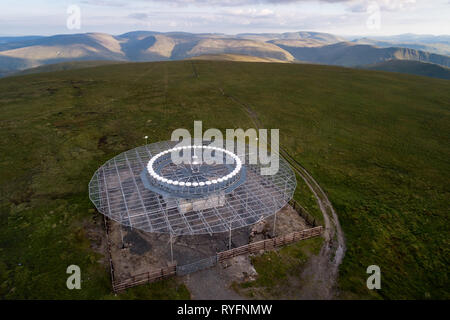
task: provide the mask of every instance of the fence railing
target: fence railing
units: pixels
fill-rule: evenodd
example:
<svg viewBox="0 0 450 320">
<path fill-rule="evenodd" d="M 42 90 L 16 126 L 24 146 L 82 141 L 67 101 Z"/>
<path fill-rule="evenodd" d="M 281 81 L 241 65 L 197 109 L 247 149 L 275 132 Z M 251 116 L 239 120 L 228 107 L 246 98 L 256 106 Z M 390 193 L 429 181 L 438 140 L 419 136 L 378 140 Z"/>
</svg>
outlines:
<svg viewBox="0 0 450 320">
<path fill-rule="evenodd" d="M 288 202 L 292 207 L 301 217 L 305 219 L 306 222 L 310 225 L 314 227 L 316 227 L 320 225 L 317 219 L 314 217 L 304 208 L 295 200 L 293 198 Z"/>
<path fill-rule="evenodd" d="M 149 283 L 178 274 L 185 274 L 196 271 L 216 265 L 216 263 L 241 255 L 255 253 L 272 249 L 299 241 L 318 236 L 323 232 L 323 226 L 319 226 L 295 232 L 285 235 L 252 243 L 239 247 L 217 253 L 216 256 L 201 260 L 201 264 L 195 263 L 184 266 L 177 266 L 175 265 L 150 271 L 135 275 L 127 279 L 119 281 L 113 281 L 113 289 L 115 293 L 142 284 Z"/>
<path fill-rule="evenodd" d="M 251 243 L 240 247 L 217 253 L 218 258 L 218 262 L 235 257 L 236 256 L 247 254 L 256 253 L 260 252 L 262 250 L 264 251 L 269 250 L 299 241 L 318 236 L 322 233 L 323 229 L 322 225 L 314 228 L 306 229 L 301 231 L 295 232 L 282 236 Z"/>
<path fill-rule="evenodd" d="M 164 268 L 161 268 L 135 275 L 127 279 L 119 281 L 113 281 L 113 288 L 114 292 L 118 292 L 141 284 L 149 283 L 163 279 L 171 276 L 176 274 L 176 265 L 175 265 Z"/>
</svg>

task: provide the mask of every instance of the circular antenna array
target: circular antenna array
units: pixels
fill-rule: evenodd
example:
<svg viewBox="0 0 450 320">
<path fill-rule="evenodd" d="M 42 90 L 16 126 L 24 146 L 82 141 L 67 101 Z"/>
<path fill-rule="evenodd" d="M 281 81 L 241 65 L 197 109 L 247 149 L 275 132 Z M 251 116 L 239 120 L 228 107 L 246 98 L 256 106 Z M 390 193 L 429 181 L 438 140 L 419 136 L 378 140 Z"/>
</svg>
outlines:
<svg viewBox="0 0 450 320">
<path fill-rule="evenodd" d="M 183 146 L 168 149 L 157 154 L 150 159 L 147 164 L 148 180 L 147 178 L 148 187 L 158 193 L 164 195 L 188 198 L 196 197 L 200 197 L 212 192 L 229 189 L 235 184 L 245 179 L 245 171 L 242 167 L 242 160 L 235 154 L 225 149 L 217 147 L 205 145 L 194 145 L 192 146 Z"/>
<path fill-rule="evenodd" d="M 279 157 L 278 171 L 273 175 L 263 175 L 261 170 L 264 166 L 260 163 L 250 163 L 250 150 L 247 145 L 243 154 L 237 152 L 237 148 L 230 150 L 214 146 L 207 142 L 201 144 L 182 146 L 176 146 L 176 142 L 166 141 L 146 145 L 125 152 L 109 160 L 96 171 L 89 184 L 89 192 L 90 198 L 100 212 L 123 225 L 149 232 L 183 235 L 210 234 L 223 232 L 251 225 L 276 213 L 291 199 L 296 186 L 296 176 L 285 160 Z"/>
</svg>

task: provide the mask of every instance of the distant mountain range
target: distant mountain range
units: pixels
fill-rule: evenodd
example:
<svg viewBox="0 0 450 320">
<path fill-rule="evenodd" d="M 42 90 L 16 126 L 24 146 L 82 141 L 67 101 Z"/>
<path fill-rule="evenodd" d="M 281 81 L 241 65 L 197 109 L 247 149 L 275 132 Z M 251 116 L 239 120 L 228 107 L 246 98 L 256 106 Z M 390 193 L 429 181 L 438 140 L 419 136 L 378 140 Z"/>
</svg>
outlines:
<svg viewBox="0 0 450 320">
<path fill-rule="evenodd" d="M 352 67 L 377 64 L 394 60 L 405 60 L 425 62 L 450 67 L 450 36 L 430 36 L 404 35 L 387 38 L 362 38 L 349 41 L 341 37 L 326 33 L 310 32 L 266 33 L 257 34 L 251 33 L 232 35 L 204 33 L 198 34 L 179 32 L 164 33 L 149 31 L 135 31 L 116 36 L 102 33 L 91 33 L 48 36 L 0 37 L 0 76 L 43 65 L 72 61 L 104 60 L 121 61 L 144 61 L 177 60 L 198 57 L 220 59 L 277 62 L 300 62 L 336 65 Z M 254 58 L 241 58 L 250 56 Z"/>
<path fill-rule="evenodd" d="M 384 48 L 389 47 L 398 47 L 407 48 L 426 51 L 433 53 L 446 55 L 450 55 L 450 36 L 429 36 L 407 35 L 402 36 L 384 37 L 363 38 L 359 38 L 352 41 L 359 44 L 366 44 Z"/>
<path fill-rule="evenodd" d="M 346 66 L 352 67 L 353 66 L 373 64 L 391 60 L 410 60 L 426 62 L 438 64 L 444 66 L 450 66 L 450 57 L 445 55 L 440 55 L 419 50 L 407 48 L 394 47 L 380 48 L 370 45 L 359 44 L 350 42 L 340 42 L 335 44 L 311 47 L 299 46 L 295 46 L 283 44 L 278 44 L 279 47 L 284 49 L 292 54 L 297 60 L 323 64 Z"/>
</svg>

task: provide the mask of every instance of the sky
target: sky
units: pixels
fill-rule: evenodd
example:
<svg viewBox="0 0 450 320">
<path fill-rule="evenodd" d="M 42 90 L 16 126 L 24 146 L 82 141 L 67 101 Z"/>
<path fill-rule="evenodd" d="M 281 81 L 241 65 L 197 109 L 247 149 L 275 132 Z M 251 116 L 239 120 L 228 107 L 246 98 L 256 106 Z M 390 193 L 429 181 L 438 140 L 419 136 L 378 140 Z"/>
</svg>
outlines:
<svg viewBox="0 0 450 320">
<path fill-rule="evenodd" d="M 0 5 L 0 35 L 47 35 L 92 32 L 103 32 L 115 35 L 137 30 L 148 30 L 164 32 L 177 31 L 200 33 L 223 33 L 227 34 L 248 33 L 306 31 L 328 32 L 339 35 L 356 36 L 390 35 L 408 33 L 441 35 L 450 33 L 450 0 L 224 0 L 1 0 Z"/>
</svg>

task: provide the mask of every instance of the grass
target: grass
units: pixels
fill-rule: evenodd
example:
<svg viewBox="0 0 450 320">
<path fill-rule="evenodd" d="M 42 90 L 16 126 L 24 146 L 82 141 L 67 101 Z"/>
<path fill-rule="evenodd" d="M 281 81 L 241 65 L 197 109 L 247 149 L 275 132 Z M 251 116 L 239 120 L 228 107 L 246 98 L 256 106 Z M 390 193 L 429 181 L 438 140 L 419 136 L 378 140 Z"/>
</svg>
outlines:
<svg viewBox="0 0 450 320">
<path fill-rule="evenodd" d="M 450 68 L 443 66 L 435 64 L 418 61 L 406 60 L 387 60 L 389 61 L 381 62 L 376 64 L 370 65 L 363 67 L 363 68 L 371 70 L 375 70 L 413 74 L 443 79 L 450 80 Z"/>
<path fill-rule="evenodd" d="M 169 279 L 135 287 L 127 290 L 123 293 L 118 294 L 119 298 L 124 299 L 130 300 L 143 299 L 166 300 L 185 300 L 190 299 L 190 294 L 188 290 L 185 285 L 175 278 L 169 278 Z"/>
<path fill-rule="evenodd" d="M 65 62 L 46 65 L 42 65 L 34 68 L 24 69 L 26 70 L 16 72 L 14 75 L 22 75 L 38 73 L 47 72 L 52 72 L 69 70 L 93 67 L 105 65 L 124 63 L 124 62 L 108 60 L 95 60 L 91 61 L 71 61 Z"/>
<path fill-rule="evenodd" d="M 323 216 L 316 199 L 314 195 L 309 188 L 302 178 L 296 173 L 297 183 L 297 187 L 294 193 L 294 198 L 297 202 L 301 204 L 304 209 L 313 217 L 315 218 L 318 225 L 324 225 L 324 220 Z"/>
<path fill-rule="evenodd" d="M 318 254 L 323 242 L 323 238 L 318 237 L 298 242 L 284 247 L 278 250 L 269 251 L 261 255 L 252 256 L 251 260 L 253 265 L 258 274 L 255 280 L 242 283 L 234 283 L 233 288 L 240 293 L 252 298 L 277 299 L 281 298 L 290 299 L 294 299 L 299 287 L 301 287 L 301 283 L 298 279 L 304 265 L 312 254 Z"/>
<path fill-rule="evenodd" d="M 235 74 L 235 81 L 224 84 L 224 92 L 231 92 L 257 111 L 265 127 L 280 127 L 281 143 L 306 167 L 325 189 L 338 212 L 347 240 L 348 250 L 340 271 L 340 288 L 343 293 L 342 297 L 370 298 L 374 295 L 365 286 L 367 265 L 377 264 L 381 267 L 384 288 L 374 294 L 386 299 L 425 298 L 448 298 L 449 270 L 448 264 L 449 250 L 447 217 L 449 192 L 448 185 L 450 168 L 449 121 L 450 82 L 407 75 L 397 75 L 381 72 L 366 73 L 350 69 L 307 65 L 295 69 L 282 65 L 272 69 L 243 64 L 239 67 L 229 64 L 226 74 Z M 207 71 L 198 66 L 199 75 Z"/>
<path fill-rule="evenodd" d="M 148 135 L 151 142 L 169 139 L 172 131 L 177 128 L 192 129 L 194 120 L 203 120 L 203 128 L 248 128 L 253 126 L 239 105 L 222 95 L 220 88 L 253 107 L 266 128 L 279 128 L 282 145 L 307 168 L 328 194 L 337 211 L 346 236 L 348 250 L 340 270 L 339 285 L 343 298 L 426 299 L 448 299 L 449 251 L 448 230 L 450 153 L 449 137 L 450 81 L 422 77 L 325 66 L 205 61 L 170 62 L 113 65 L 0 79 L 0 295 L 7 298 L 111 298 L 108 268 L 92 248 L 92 242 L 86 233 L 86 226 L 94 225 L 87 189 L 88 182 L 96 169 L 114 155 L 144 143 L 143 136 Z M 65 289 L 66 269 L 69 264 L 78 264 L 82 269 L 83 289 L 78 291 Z M 382 290 L 371 292 L 365 286 L 367 265 L 380 265 L 382 277 Z M 304 185 L 299 181 L 299 193 L 294 196 L 314 215 L 318 215 L 317 207 Z M 137 289 L 141 298 L 154 298 L 161 288 Z M 174 284 L 160 297 L 172 298 L 178 295 L 181 289 Z M 131 291 L 118 297 L 134 297 Z"/>
</svg>

